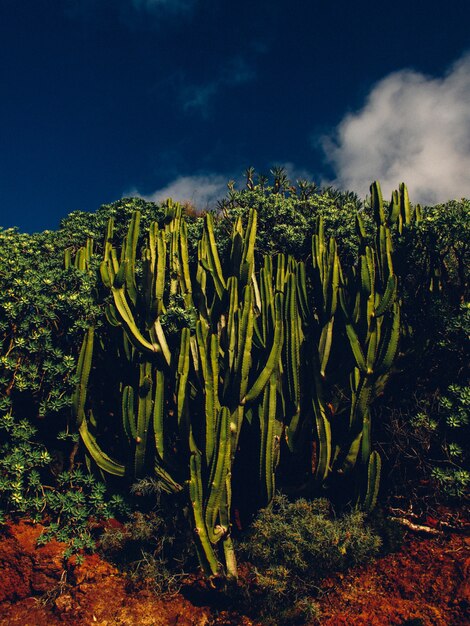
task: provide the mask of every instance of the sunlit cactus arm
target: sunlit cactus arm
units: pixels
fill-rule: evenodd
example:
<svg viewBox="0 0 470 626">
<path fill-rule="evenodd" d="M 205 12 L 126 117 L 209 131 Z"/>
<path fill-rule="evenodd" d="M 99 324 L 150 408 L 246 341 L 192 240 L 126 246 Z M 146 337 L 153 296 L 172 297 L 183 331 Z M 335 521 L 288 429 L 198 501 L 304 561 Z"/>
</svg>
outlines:
<svg viewBox="0 0 470 626">
<path fill-rule="evenodd" d="M 216 245 L 212 215 L 208 213 L 205 219 L 206 249 L 208 265 L 209 268 L 214 281 L 215 288 L 219 298 L 221 299 L 226 288 L 226 284 L 223 275 L 219 254 Z"/>
<path fill-rule="evenodd" d="M 157 318 L 154 323 L 153 327 L 158 345 L 165 360 L 168 366 L 171 364 L 171 352 L 166 339 L 165 334 L 163 329 L 159 318 Z"/>
<path fill-rule="evenodd" d="M 165 289 L 166 275 L 166 244 L 163 231 L 156 232 L 156 257 L 155 282 L 154 290 L 156 303 L 157 303 L 157 314 L 159 315 L 164 312 L 165 308 L 163 302 L 163 298 Z"/>
<path fill-rule="evenodd" d="M 334 317 L 332 317 L 323 327 L 321 331 L 320 338 L 318 346 L 318 350 L 320 362 L 320 370 L 321 376 L 325 377 L 326 373 L 326 369 L 328 362 L 330 354 L 333 337 Z"/>
<path fill-rule="evenodd" d="M 262 339 L 262 344 L 265 348 L 270 328 L 274 327 L 275 314 L 274 305 L 274 293 L 272 283 L 273 270 L 272 269 L 272 258 L 267 256 L 264 259 L 264 264 L 260 271 L 260 296 L 262 304 L 260 319 Z"/>
<path fill-rule="evenodd" d="M 175 480 L 170 473 L 157 463 L 154 467 L 155 474 L 159 480 L 162 490 L 169 494 L 175 494 L 179 493 L 183 490 L 183 486 Z"/>
<path fill-rule="evenodd" d="M 364 415 L 368 412 L 373 386 L 371 378 L 368 376 L 363 376 L 362 371 L 359 377 L 359 381 L 355 390 L 353 390 L 353 394 L 350 413 L 350 426 L 353 431 L 357 428 L 362 428 Z"/>
<path fill-rule="evenodd" d="M 370 187 L 371 197 L 371 206 L 373 211 L 376 224 L 385 224 L 385 214 L 382 194 L 380 185 L 378 181 L 374 181 Z"/>
<path fill-rule="evenodd" d="M 374 373 L 378 348 L 380 339 L 380 325 L 375 317 L 369 317 L 369 326 L 367 339 L 366 370 L 367 375 L 370 375 Z M 373 305 L 370 306 L 373 308 Z"/>
<path fill-rule="evenodd" d="M 230 256 L 230 268 L 239 268 L 241 263 L 243 246 L 243 237 L 244 233 L 242 223 L 242 219 L 240 215 L 235 221 L 233 226 L 232 233 Z"/>
<path fill-rule="evenodd" d="M 82 342 L 77 368 L 77 376 L 78 380 L 72 400 L 72 405 L 73 415 L 78 427 L 85 418 L 85 414 L 84 410 L 87 396 L 88 383 L 92 364 L 93 351 L 94 345 L 94 327 L 90 325 Z"/>
<path fill-rule="evenodd" d="M 352 324 L 348 321 L 345 322 L 345 327 L 350 346 L 354 356 L 356 363 L 360 370 L 366 372 L 367 370 L 366 359 L 363 352 L 359 338 Z"/>
<path fill-rule="evenodd" d="M 125 475 L 125 466 L 115 461 L 102 451 L 96 441 L 96 438 L 92 435 L 88 429 L 87 420 L 83 419 L 79 427 L 80 435 L 90 455 L 99 467 L 104 471 L 115 476 L 122 477 Z"/>
<path fill-rule="evenodd" d="M 355 432 L 354 436 L 347 449 L 347 453 L 341 464 L 342 465 L 338 468 L 340 473 L 348 473 L 353 469 L 356 464 L 358 456 L 360 451 L 362 436 L 362 430 L 360 430 Z"/>
<path fill-rule="evenodd" d="M 404 183 L 400 183 L 399 187 L 400 207 L 400 211 L 403 218 L 404 225 L 408 226 L 411 224 L 411 220 L 412 214 L 408 191 L 406 186 Z"/>
<path fill-rule="evenodd" d="M 260 427 L 261 431 L 259 477 L 262 490 L 262 497 L 265 505 L 269 504 L 274 496 L 275 488 L 275 474 L 277 459 L 275 452 L 279 441 L 282 430 L 282 422 L 277 414 L 277 378 L 274 373 L 270 379 L 269 383 L 264 389 L 262 402 L 258 408 Z"/>
<path fill-rule="evenodd" d="M 324 306 L 324 314 L 327 319 L 331 318 L 336 312 L 338 290 L 339 286 L 339 261 L 336 241 L 331 237 L 328 248 L 328 252 L 325 256 L 327 267 L 326 279 L 323 286 Z"/>
<path fill-rule="evenodd" d="M 387 321 L 386 327 L 378 354 L 376 369 L 377 374 L 383 374 L 389 371 L 395 358 L 398 347 L 400 336 L 400 308 L 396 302 L 391 313 L 391 323 L 390 318 Z"/>
<path fill-rule="evenodd" d="M 357 213 L 355 218 L 356 232 L 360 240 L 360 246 L 359 253 L 361 254 L 366 244 L 367 238 L 367 234 L 365 224 L 363 219 L 360 213 Z"/>
<path fill-rule="evenodd" d="M 115 276 L 114 272 L 111 274 L 111 265 L 110 261 L 103 260 L 100 265 L 100 273 L 101 279 L 106 288 L 111 289 Z"/>
<path fill-rule="evenodd" d="M 249 282 L 253 274 L 254 266 L 254 251 L 257 227 L 257 213 L 254 209 L 250 209 L 248 221 L 244 238 L 240 267 L 239 282 L 240 280 L 240 288 L 243 289 Z"/>
<path fill-rule="evenodd" d="M 363 509 L 368 512 L 374 508 L 376 504 L 380 485 L 381 465 L 381 459 L 379 454 L 377 451 L 373 451 L 369 458 L 367 468 L 367 490 L 364 498 Z"/>
<path fill-rule="evenodd" d="M 151 353 L 160 352 L 160 347 L 156 344 L 150 343 L 142 334 L 137 325 L 133 314 L 128 303 L 126 293 L 125 279 L 128 261 L 123 259 L 116 274 L 115 274 L 111 288 L 115 307 L 119 315 L 119 320 L 124 328 L 129 340 L 138 349 Z M 110 281 L 114 272 L 112 259 L 104 263 L 101 267 L 105 277 L 105 284 Z"/>
<path fill-rule="evenodd" d="M 289 274 L 286 287 L 285 310 L 285 338 L 284 343 L 287 379 L 290 397 L 297 410 L 300 410 L 300 351 L 299 318 L 297 304 L 297 297 L 296 280 L 294 274 Z"/>
<path fill-rule="evenodd" d="M 146 457 L 148 433 L 152 415 L 152 389 L 153 385 L 152 376 L 152 367 L 150 362 L 145 362 L 140 365 L 139 394 L 138 403 L 137 424 L 135 460 L 134 465 L 135 476 L 140 477 L 143 473 Z"/>
<path fill-rule="evenodd" d="M 204 518 L 203 507 L 203 491 L 201 473 L 201 454 L 197 451 L 193 451 L 190 456 L 190 467 L 189 494 L 191 502 L 194 519 L 194 525 L 195 541 L 201 566 L 206 576 L 216 576 L 219 571 L 219 564 L 213 548 L 208 536 Z"/>
<path fill-rule="evenodd" d="M 128 385 L 123 387 L 122 398 L 122 415 L 124 432 L 125 432 L 129 440 L 135 441 L 137 437 L 137 432 L 134 400 L 134 391 L 132 386 Z"/>
<path fill-rule="evenodd" d="M 170 236 L 169 249 L 169 279 L 170 277 L 169 293 L 170 297 L 178 293 L 178 288 L 180 284 L 181 272 L 179 253 L 179 233 L 176 231 L 172 231 Z"/>
<path fill-rule="evenodd" d="M 276 318 L 273 342 L 271 350 L 265 365 L 254 383 L 243 399 L 242 404 L 253 401 L 261 393 L 268 382 L 273 370 L 277 367 L 281 349 L 282 349 L 283 321 L 283 295 L 277 292 L 275 299 Z"/>
<path fill-rule="evenodd" d="M 176 377 L 177 414 L 177 419 L 179 431 L 182 436 L 187 433 L 189 426 L 187 422 L 187 401 L 188 395 L 187 386 L 190 364 L 190 330 L 187 328 L 183 328 L 181 334 L 180 349 Z"/>
<path fill-rule="evenodd" d="M 323 483 L 326 479 L 330 471 L 332 450 L 331 426 L 327 416 L 323 398 L 317 394 L 312 398 L 312 402 L 315 419 L 316 428 L 318 443 L 318 449 L 317 464 L 315 470 L 315 478 L 319 483 Z"/>
<path fill-rule="evenodd" d="M 241 317 L 238 328 L 238 357 L 236 363 L 237 374 L 239 382 L 238 402 L 244 398 L 246 393 L 251 365 L 252 353 L 252 346 L 254 322 L 253 301 L 253 294 L 251 284 L 245 286 L 243 306 L 241 313 Z"/>
<path fill-rule="evenodd" d="M 284 293 L 285 280 L 286 266 L 286 256 L 281 253 L 276 256 L 276 270 L 275 287 L 275 291 L 278 292 Z"/>
<path fill-rule="evenodd" d="M 218 427 L 215 439 L 215 445 L 212 463 L 209 472 L 208 492 L 207 501 L 205 509 L 205 519 L 208 536 L 212 543 L 215 543 L 221 539 L 228 533 L 229 529 L 217 524 L 223 493 L 226 488 L 226 479 L 230 466 L 230 410 L 226 407 L 221 407 L 218 418 Z"/>
<path fill-rule="evenodd" d="M 158 457 L 165 462 L 167 456 L 164 427 L 164 410 L 165 388 L 165 379 L 163 371 L 159 369 L 156 369 L 155 374 L 155 392 L 153 410 L 153 426 L 156 450 Z"/>
<path fill-rule="evenodd" d="M 228 367 L 230 372 L 233 372 L 235 365 L 237 337 L 238 332 L 237 325 L 237 315 L 239 306 L 238 299 L 238 280 L 234 275 L 228 279 L 227 284 L 229 295 L 229 305 L 226 331 L 228 340 Z"/>
<path fill-rule="evenodd" d="M 375 310 L 375 314 L 377 317 L 381 316 L 390 309 L 395 301 L 397 296 L 398 280 L 395 275 L 391 275 L 388 279 L 386 289 L 381 299 L 379 304 Z"/>
<path fill-rule="evenodd" d="M 298 301 L 302 317 L 305 320 L 309 318 L 311 314 L 307 290 L 307 285 L 306 270 L 305 263 L 301 261 L 302 262 L 297 263 L 296 270 L 296 280 L 298 296 Z"/>
<path fill-rule="evenodd" d="M 222 539 L 227 577 L 229 579 L 236 580 L 238 577 L 236 555 L 232 540 L 231 535 L 229 530 Z M 231 473 L 229 469 L 226 480 L 226 487 L 223 493 L 219 514 L 221 527 L 225 529 L 230 529 L 231 526 L 230 518 L 231 500 Z"/>
<path fill-rule="evenodd" d="M 262 309 L 261 294 L 258 281 L 254 271 L 253 271 L 251 279 L 251 284 L 253 291 L 253 302 L 255 310 L 255 315 L 257 318 L 260 314 Z"/>
<path fill-rule="evenodd" d="M 137 247 L 140 229 L 140 211 L 134 211 L 130 222 L 126 240 L 126 245 L 124 249 L 125 258 L 127 262 L 125 276 L 126 289 L 130 299 L 135 307 L 137 300 L 137 290 L 135 272 L 135 264 Z"/>
<path fill-rule="evenodd" d="M 64 252 L 64 268 L 69 270 L 72 265 L 72 252 L 71 248 L 67 248 Z"/>
<path fill-rule="evenodd" d="M 152 254 L 150 248 L 144 248 L 142 251 L 142 272 L 141 287 L 142 303 L 145 308 L 145 322 L 147 329 L 152 323 L 156 316 L 156 312 L 153 301 L 154 267 L 152 263 Z"/>
<path fill-rule="evenodd" d="M 218 362 L 219 344 L 217 335 L 212 333 L 206 335 L 199 330 L 197 337 L 201 364 L 203 368 L 204 384 L 205 410 L 205 444 L 204 453 L 206 465 L 210 465 L 214 453 L 215 441 L 214 439 L 215 435 L 219 405 L 218 394 L 218 375 L 219 369 Z"/>
<path fill-rule="evenodd" d="M 191 307 L 193 305 L 192 298 L 192 285 L 189 264 L 188 248 L 187 227 L 186 222 L 182 219 L 179 235 L 179 255 L 181 266 L 181 290 L 187 307 Z"/>
</svg>

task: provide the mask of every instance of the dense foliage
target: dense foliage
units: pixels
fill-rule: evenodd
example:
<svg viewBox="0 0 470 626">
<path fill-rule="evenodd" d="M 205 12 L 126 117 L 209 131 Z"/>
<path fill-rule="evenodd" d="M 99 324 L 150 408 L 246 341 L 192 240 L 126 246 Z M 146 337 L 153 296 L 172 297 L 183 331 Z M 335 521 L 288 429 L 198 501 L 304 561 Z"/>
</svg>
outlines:
<svg viewBox="0 0 470 626">
<path fill-rule="evenodd" d="M 113 301 L 112 292 L 104 286 L 99 269 L 106 247 L 105 234 L 109 218 L 114 219 L 113 242 L 118 248 L 137 209 L 140 213 L 140 233 L 137 242 L 136 279 L 141 280 L 146 269 L 140 255 L 147 245 L 146 234 L 154 221 L 164 230 L 168 208 L 134 198 L 101 207 L 96 213 L 74 212 L 64 219 L 57 231 L 26 235 L 11 229 L 0 231 L 0 423 L 3 435 L 0 463 L 0 507 L 8 514 L 48 515 L 51 532 L 65 537 L 55 520 L 68 520 L 84 529 L 89 516 L 106 517 L 124 509 L 121 500 L 104 496 L 99 470 L 93 469 L 96 478 L 89 478 L 84 467 L 93 468 L 78 435 L 73 409 L 80 377 L 79 356 L 84 334 L 94 328 L 97 359 L 93 372 L 108 372 L 109 384 L 118 386 L 123 377 L 127 387 L 140 382 L 118 362 L 127 346 L 119 347 L 105 315 Z M 373 418 L 372 443 L 385 452 L 387 484 L 383 493 L 406 493 L 423 501 L 430 497 L 466 498 L 470 481 L 468 453 L 465 444 L 469 436 L 469 358 L 470 312 L 468 301 L 470 254 L 470 201 L 463 200 L 421 209 L 410 206 L 407 219 L 391 220 L 396 208 L 393 201 L 384 204 L 384 218 L 393 240 L 393 266 L 398 279 L 397 301 L 401 309 L 401 341 L 390 384 L 373 387 L 379 401 L 369 407 Z M 258 271 L 267 255 L 292 254 L 292 269 L 298 263 L 313 264 L 312 235 L 318 234 L 318 217 L 323 219 L 325 240 L 334 235 L 345 282 L 351 290 L 365 263 L 365 248 L 377 246 L 373 200 L 362 203 L 355 195 L 321 188 L 304 181 L 290 182 L 282 169 L 275 169 L 272 182 L 248 169 L 246 189 L 236 190 L 232 185 L 211 220 L 221 259 L 229 256 L 235 224 L 246 231 L 254 208 L 258 216 L 255 256 Z M 349 386 L 349 371 L 355 367 L 354 341 L 347 338 L 342 315 L 337 315 L 327 374 L 323 382 L 328 418 L 347 421 L 355 389 Z M 287 491 L 317 494 L 305 468 L 319 450 L 318 420 L 302 394 L 301 438 L 318 442 L 314 446 L 285 446 L 284 456 L 293 455 L 289 471 L 281 462 L 278 479 Z M 167 295 L 161 322 L 171 350 L 178 352 L 182 327 L 194 333 L 197 315 L 177 292 Z M 101 408 L 92 406 L 97 416 L 109 412 L 102 429 L 97 431 L 101 443 L 120 455 L 114 413 L 121 413 L 121 390 L 108 399 L 105 378 L 90 385 L 95 398 L 102 397 Z M 185 213 L 189 265 L 195 268 L 201 253 L 198 244 L 208 231 L 204 217 L 187 206 Z M 315 302 L 309 341 L 320 343 L 322 329 L 328 330 L 329 318 Z M 249 428 L 260 428 L 260 418 L 253 410 L 240 444 L 252 463 L 259 443 L 249 443 Z M 278 408 L 294 420 L 296 407 L 290 381 L 282 394 L 278 389 Z M 362 468 L 361 486 L 347 505 L 375 500 L 375 494 L 366 493 Z M 343 426 L 331 464 L 338 467 L 348 430 Z M 255 345 L 251 366 L 256 374 L 262 372 L 262 350 Z M 251 512 L 273 496 L 249 493 Z M 73 261 L 88 242 L 90 252 L 84 265 Z M 199 410 L 194 394 L 198 383 L 192 380 L 191 402 Z M 84 533 L 75 548 L 91 546 Z M 314 273 L 307 280 L 308 291 L 315 289 Z M 173 432 L 168 442 L 170 450 L 177 440 Z M 236 466 L 242 482 L 251 480 Z M 368 349 L 370 333 L 360 339 Z M 294 433 L 294 421 L 289 422 L 290 434 Z M 122 489 L 111 480 L 111 489 Z M 64 251 L 69 260 L 66 270 Z"/>
<path fill-rule="evenodd" d="M 311 254 L 311 240 L 318 216 L 323 217 L 326 237 L 335 236 L 342 259 L 348 265 L 358 251 L 359 241 L 355 226 L 356 213 L 360 211 L 369 233 L 373 227 L 370 213 L 355 194 L 340 192 L 330 188 L 323 189 L 302 179 L 295 184 L 288 180 L 284 171 L 278 168 L 273 171 L 273 179 L 270 185 L 266 177 L 258 176 L 256 182 L 254 173 L 251 169 L 247 170 L 247 188 L 239 190 L 230 185 L 227 197 L 219 203 L 218 209 L 222 218 L 217 225 L 218 242 L 223 250 L 227 245 L 234 220 L 240 216 L 247 218 L 250 209 L 256 209 L 259 216 L 256 250 L 260 258 L 265 254 L 272 255 L 283 253 L 292 255 L 297 259 L 304 259 Z"/>
</svg>

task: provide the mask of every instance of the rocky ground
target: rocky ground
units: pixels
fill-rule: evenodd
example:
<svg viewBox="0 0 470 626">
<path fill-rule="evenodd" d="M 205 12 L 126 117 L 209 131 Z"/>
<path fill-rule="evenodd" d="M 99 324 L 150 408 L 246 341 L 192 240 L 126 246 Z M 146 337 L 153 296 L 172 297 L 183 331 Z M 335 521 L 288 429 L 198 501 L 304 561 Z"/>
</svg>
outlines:
<svg viewBox="0 0 470 626">
<path fill-rule="evenodd" d="M 96 555 L 87 556 L 83 564 L 77 565 L 72 558 L 65 569 L 62 557 L 64 546 L 54 541 L 38 548 L 35 542 L 42 528 L 24 521 L 7 528 L 0 537 L 0 626 L 118 625 L 141 626 L 190 626 L 255 625 L 260 623 L 250 614 L 249 606 L 243 613 L 230 610 L 226 605 L 213 603 L 214 596 L 204 592 L 202 582 L 195 580 L 180 593 L 164 599 L 147 589 L 138 590 L 113 566 Z M 411 626 L 464 626 L 470 623 L 470 539 L 465 533 L 443 534 L 430 538 L 420 538 L 410 533 L 400 551 L 384 556 L 373 563 L 324 580 L 318 601 L 321 617 L 316 623 L 322 626 L 381 626 L 407 624 Z"/>
</svg>

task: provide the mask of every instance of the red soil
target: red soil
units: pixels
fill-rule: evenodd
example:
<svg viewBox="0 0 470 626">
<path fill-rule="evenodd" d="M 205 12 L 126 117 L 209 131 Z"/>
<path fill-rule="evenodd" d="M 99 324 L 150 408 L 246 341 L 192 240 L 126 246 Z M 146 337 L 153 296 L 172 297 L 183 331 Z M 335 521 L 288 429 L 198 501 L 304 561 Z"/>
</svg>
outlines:
<svg viewBox="0 0 470 626">
<path fill-rule="evenodd" d="M 243 615 L 226 611 L 218 611 L 208 606 L 196 606 L 179 594 L 169 598 L 160 598 L 148 590 L 136 591 L 114 567 L 96 555 L 86 557 L 82 566 L 70 561 L 65 570 L 62 558 L 64 546 L 54 541 L 37 549 L 35 541 L 42 527 L 22 522 L 11 526 L 0 540 L 0 626 L 118 625 L 141 626 L 166 626 L 255 625 L 254 621 Z M 322 584 L 323 595 L 319 601 L 322 626 L 389 626 L 403 624 L 412 619 L 423 626 L 464 626 L 470 623 L 470 539 L 457 534 L 435 539 L 409 539 L 399 552 L 381 558 L 374 563 L 328 579 Z"/>
<path fill-rule="evenodd" d="M 470 622 L 470 539 L 455 534 L 445 538 L 433 539 L 415 539 L 407 541 L 400 551 L 380 559 L 371 565 L 355 568 L 341 577 L 325 581 L 323 587 L 328 593 L 321 601 L 322 614 L 322 626 L 345 626 L 351 624 L 359 626 L 371 626 L 400 625 L 409 620 L 421 620 L 422 626 L 464 626 Z"/>
</svg>

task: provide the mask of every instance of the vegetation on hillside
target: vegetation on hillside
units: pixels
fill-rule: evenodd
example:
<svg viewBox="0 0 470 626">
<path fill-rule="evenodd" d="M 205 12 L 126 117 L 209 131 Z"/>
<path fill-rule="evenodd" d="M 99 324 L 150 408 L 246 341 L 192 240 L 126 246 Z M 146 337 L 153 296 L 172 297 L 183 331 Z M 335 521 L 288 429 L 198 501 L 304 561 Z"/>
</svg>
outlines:
<svg viewBox="0 0 470 626">
<path fill-rule="evenodd" d="M 184 542 L 192 535 L 200 565 L 208 576 L 238 577 L 234 539 L 253 524 L 246 553 L 262 568 L 260 524 L 278 534 L 301 533 L 295 511 L 323 517 L 338 550 L 344 528 L 354 522 L 359 540 L 349 542 L 339 561 L 326 546 L 324 569 L 313 552 L 291 564 L 285 554 L 265 555 L 274 568 L 286 568 L 285 585 L 308 574 L 354 563 L 375 553 L 379 539 L 368 530 L 367 513 L 393 495 L 405 496 L 417 506 L 444 499 L 462 503 L 468 496 L 469 376 L 470 309 L 468 302 L 470 255 L 470 201 L 460 200 L 433 207 L 412 206 L 404 185 L 385 203 L 377 183 L 364 203 L 353 194 L 318 188 L 307 181 L 291 182 L 279 167 L 270 181 L 248 169 L 246 189 L 236 190 L 230 182 L 227 195 L 213 213 L 202 214 L 169 201 L 160 206 L 133 198 L 102 206 L 96 213 L 74 212 L 63 220 L 58 231 L 26 235 L 11 229 L 0 231 L 0 426 L 3 435 L 0 453 L 0 502 L 3 518 L 24 514 L 49 523 L 50 534 L 71 540 L 71 552 L 94 548 L 88 525 L 90 518 L 118 517 L 158 502 L 158 511 L 179 509 L 187 529 Z M 138 496 L 128 496 L 131 484 L 144 480 L 153 487 Z M 169 523 L 159 523 L 154 532 L 168 532 Z M 287 516 L 285 521 L 269 518 L 278 510 Z"/>
</svg>

